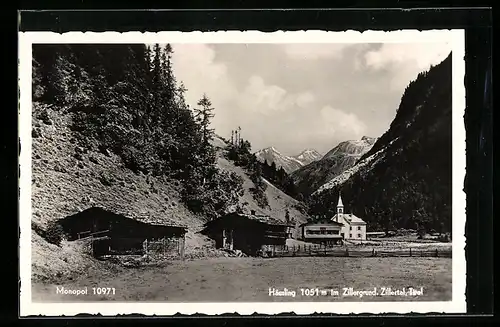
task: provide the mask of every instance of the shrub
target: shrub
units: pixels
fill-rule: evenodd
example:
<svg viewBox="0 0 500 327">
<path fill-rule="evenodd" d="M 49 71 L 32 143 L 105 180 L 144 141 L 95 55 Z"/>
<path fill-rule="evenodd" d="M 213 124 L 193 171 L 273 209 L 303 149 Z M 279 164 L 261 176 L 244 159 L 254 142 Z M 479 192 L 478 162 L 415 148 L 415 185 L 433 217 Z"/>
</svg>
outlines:
<svg viewBox="0 0 500 327">
<path fill-rule="evenodd" d="M 61 225 L 57 223 L 53 222 L 51 223 L 50 223 L 45 232 L 45 238 L 49 243 L 54 244 L 58 246 L 60 246 L 61 242 L 65 237 L 64 231 Z"/>
</svg>

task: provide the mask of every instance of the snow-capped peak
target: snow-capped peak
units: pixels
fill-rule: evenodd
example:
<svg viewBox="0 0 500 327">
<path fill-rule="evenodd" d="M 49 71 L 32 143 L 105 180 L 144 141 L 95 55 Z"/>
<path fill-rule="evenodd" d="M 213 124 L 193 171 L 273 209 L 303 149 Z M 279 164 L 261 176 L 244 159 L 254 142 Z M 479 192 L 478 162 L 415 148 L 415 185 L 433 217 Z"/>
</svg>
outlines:
<svg viewBox="0 0 500 327">
<path fill-rule="evenodd" d="M 312 162 L 321 159 L 322 155 L 317 151 L 314 149 L 305 149 L 298 155 L 294 157 L 296 159 L 303 163 L 303 165 L 307 165 Z"/>
</svg>

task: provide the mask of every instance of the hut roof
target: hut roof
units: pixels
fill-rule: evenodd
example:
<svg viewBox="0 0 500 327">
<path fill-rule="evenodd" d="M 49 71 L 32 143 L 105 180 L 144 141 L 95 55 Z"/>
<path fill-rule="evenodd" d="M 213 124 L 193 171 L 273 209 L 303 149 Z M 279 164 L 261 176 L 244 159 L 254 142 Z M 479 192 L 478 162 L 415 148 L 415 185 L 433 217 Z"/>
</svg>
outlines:
<svg viewBox="0 0 500 327">
<path fill-rule="evenodd" d="M 229 213 L 209 222 L 208 222 L 204 225 L 207 225 L 215 221 L 218 221 L 225 218 L 229 216 L 237 216 L 241 217 L 261 223 L 269 225 L 280 226 L 285 226 L 292 227 L 295 225 L 292 223 L 288 223 L 284 221 L 274 218 L 271 217 L 267 215 L 255 214 L 233 213 Z"/>
<path fill-rule="evenodd" d="M 253 220 L 270 225 L 283 226 L 294 226 L 294 224 L 279 220 L 266 215 L 252 214 L 240 214 L 240 216 L 243 216 L 249 219 Z"/>
<path fill-rule="evenodd" d="M 113 213 L 131 219 L 135 220 L 139 222 L 152 225 L 173 227 L 187 229 L 187 226 L 178 223 L 170 219 L 164 215 L 159 214 L 157 217 L 136 213 L 132 211 L 121 208 L 120 207 L 108 208 L 104 206 L 90 206 L 78 212 L 73 213 L 75 214 L 89 210 L 101 210 Z"/>
</svg>

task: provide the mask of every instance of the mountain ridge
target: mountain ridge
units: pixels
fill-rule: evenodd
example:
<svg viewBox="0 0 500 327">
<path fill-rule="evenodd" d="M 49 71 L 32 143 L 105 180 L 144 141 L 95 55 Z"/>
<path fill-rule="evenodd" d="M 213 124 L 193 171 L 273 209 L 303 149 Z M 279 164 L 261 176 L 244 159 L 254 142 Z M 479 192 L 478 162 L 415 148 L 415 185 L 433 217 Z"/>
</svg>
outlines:
<svg viewBox="0 0 500 327">
<path fill-rule="evenodd" d="M 304 166 L 310 164 L 310 163 L 321 159 L 322 155 L 316 150 L 312 148 L 307 148 L 297 155 L 293 156 L 293 157 L 301 162 Z"/>
<path fill-rule="evenodd" d="M 306 149 L 301 152 L 295 156 L 288 156 L 283 154 L 273 146 L 271 146 L 255 152 L 256 159 L 262 162 L 266 162 L 270 164 L 274 163 L 278 169 L 281 167 L 289 174 L 298 169 L 318 159 L 321 155 L 316 150 L 312 149 Z"/>
<path fill-rule="evenodd" d="M 338 144 L 328 152 L 320 159 L 296 170 L 292 173 L 292 177 L 297 186 L 299 192 L 306 196 L 308 196 L 317 190 L 322 185 L 356 164 L 363 154 L 367 152 L 373 145 L 377 138 L 365 136 L 358 140 L 351 140 L 343 141 Z"/>
</svg>

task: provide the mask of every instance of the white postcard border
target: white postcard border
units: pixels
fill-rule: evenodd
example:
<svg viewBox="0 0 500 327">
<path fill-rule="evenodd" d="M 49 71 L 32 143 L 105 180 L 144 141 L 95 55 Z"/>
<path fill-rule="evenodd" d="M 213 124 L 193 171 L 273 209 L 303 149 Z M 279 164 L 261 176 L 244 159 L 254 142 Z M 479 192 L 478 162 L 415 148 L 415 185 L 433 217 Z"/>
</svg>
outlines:
<svg viewBox="0 0 500 327">
<path fill-rule="evenodd" d="M 277 314 L 287 312 L 298 314 L 327 313 L 346 314 L 369 313 L 466 313 L 465 291 L 466 287 L 465 229 L 466 214 L 465 209 L 466 197 L 462 189 L 465 176 L 465 127 L 463 118 L 465 107 L 465 87 L 464 83 L 465 71 L 465 37 L 464 30 L 434 30 L 430 31 L 402 30 L 393 32 L 373 31 L 358 32 L 354 31 L 337 32 L 315 31 L 279 32 L 267 33 L 255 31 L 195 32 L 166 32 L 152 33 L 130 32 L 124 33 L 112 32 L 94 33 L 70 32 L 61 34 L 50 32 L 19 32 L 19 86 L 20 96 L 19 119 L 19 135 L 21 144 L 20 159 L 20 201 L 19 205 L 20 247 L 20 315 L 70 316 L 82 313 L 103 315 L 132 314 L 157 315 L 192 314 L 199 313 L 213 315 L 232 313 L 247 315 L 255 313 L 266 314 Z M 257 43 L 425 43 L 442 41 L 452 44 L 453 90 L 452 115 L 453 147 L 452 226 L 453 230 L 452 301 L 442 302 L 255 302 L 248 303 L 238 302 L 215 303 L 101 302 L 59 303 L 35 303 L 31 299 L 31 102 L 32 44 L 66 43 Z"/>
</svg>

